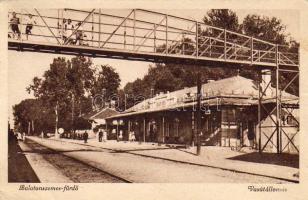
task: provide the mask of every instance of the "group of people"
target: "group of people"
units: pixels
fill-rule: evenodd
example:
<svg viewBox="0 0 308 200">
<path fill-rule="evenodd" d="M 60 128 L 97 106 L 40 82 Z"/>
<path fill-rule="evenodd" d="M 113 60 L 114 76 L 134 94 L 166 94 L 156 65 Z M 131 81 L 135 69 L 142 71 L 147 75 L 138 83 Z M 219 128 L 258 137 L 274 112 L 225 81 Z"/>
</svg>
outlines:
<svg viewBox="0 0 308 200">
<path fill-rule="evenodd" d="M 131 142 L 136 141 L 136 139 L 135 132 L 133 131 L 129 131 L 128 134 L 128 141 L 129 141 Z M 117 132 L 118 135 L 117 140 L 119 141 L 123 141 L 123 132 L 121 129 L 118 134 Z"/>
<path fill-rule="evenodd" d="M 71 19 L 64 19 L 63 18 L 62 23 L 58 23 L 58 33 L 61 39 L 63 40 L 64 44 L 71 44 L 87 46 L 89 45 L 88 42 L 87 36 L 84 31 L 82 22 L 78 22 L 78 23 L 74 25 Z"/>
<path fill-rule="evenodd" d="M 80 140 L 84 140 L 85 143 L 87 143 L 88 137 L 89 136 L 87 132 L 88 131 L 78 131 L 78 130 L 74 132 L 68 132 L 61 134 L 61 137 L 64 138 Z M 104 129 L 99 129 L 97 134 L 99 143 L 100 142 L 106 142 L 108 137 L 108 134 L 106 130 Z M 128 141 L 132 142 L 137 140 L 136 139 L 135 132 L 133 131 L 129 131 L 128 134 Z M 121 129 L 118 134 L 118 141 L 123 141 L 123 132 Z"/>
<path fill-rule="evenodd" d="M 78 22 L 74 25 L 72 20 L 70 19 L 63 19 L 61 24 L 59 21 L 57 25 L 58 33 L 58 38 L 60 38 L 63 42 L 63 44 L 71 44 L 78 45 L 89 46 L 87 36 L 84 31 L 83 28 L 83 24 L 82 22 Z M 23 25 L 25 26 L 24 33 L 26 37 L 26 40 L 28 40 L 30 35 L 32 34 L 33 26 L 38 24 L 37 23 L 34 18 L 34 15 L 30 14 L 25 15 L 21 15 L 22 17 L 17 16 L 17 12 L 13 12 L 11 17 L 9 21 L 9 26 L 11 30 L 8 35 L 9 38 L 20 40 L 18 39 L 23 39 L 25 38 L 21 38 L 22 32 L 21 27 L 19 26 Z"/>
<path fill-rule="evenodd" d="M 84 143 L 87 143 L 88 138 L 88 134 L 87 131 L 81 132 L 82 131 L 78 131 L 74 132 L 70 133 L 71 132 L 64 133 L 60 136 L 63 138 L 74 139 L 80 140 L 84 140 Z"/>
<path fill-rule="evenodd" d="M 14 129 L 9 129 L 8 134 L 9 141 L 16 142 L 18 140 L 26 141 L 25 140 L 25 136 L 26 136 L 25 132 L 21 133 L 13 130 Z"/>
<path fill-rule="evenodd" d="M 17 16 L 16 12 L 14 12 L 13 11 L 12 16 L 9 21 L 12 34 L 9 34 L 8 37 L 10 38 L 17 39 L 21 39 L 21 32 L 19 27 L 21 24 L 26 26 L 24 32 L 26 36 L 27 41 L 30 34 L 32 34 L 33 25 L 36 24 L 37 24 L 33 17 L 33 15 L 31 14 L 26 15 L 22 20 L 18 17 Z"/>
<path fill-rule="evenodd" d="M 99 142 L 103 142 L 101 141 L 106 142 L 107 140 L 107 132 L 103 129 L 99 129 L 98 136 Z"/>
</svg>

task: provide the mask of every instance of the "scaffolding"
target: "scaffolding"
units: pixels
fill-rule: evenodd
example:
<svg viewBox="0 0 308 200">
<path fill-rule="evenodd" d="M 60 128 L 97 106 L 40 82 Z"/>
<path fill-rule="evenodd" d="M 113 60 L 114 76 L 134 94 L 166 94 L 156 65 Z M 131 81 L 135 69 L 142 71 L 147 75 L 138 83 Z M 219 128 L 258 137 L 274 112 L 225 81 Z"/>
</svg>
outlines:
<svg viewBox="0 0 308 200">
<path fill-rule="evenodd" d="M 274 149 L 279 154 L 283 153 L 290 145 L 294 148 L 295 152 L 299 153 L 299 147 L 295 144 L 294 139 L 298 134 L 300 130 L 300 125 L 298 115 L 294 115 L 294 111 L 299 109 L 299 97 L 295 96 L 291 96 L 285 92 L 290 86 L 293 83 L 299 78 L 299 71 L 295 69 L 280 69 L 278 64 L 277 67 L 274 71 L 265 70 L 259 71 L 259 92 L 258 115 L 258 127 L 259 131 L 258 138 L 258 149 L 261 154 L 270 144 Z M 271 76 L 273 71 L 275 76 L 275 88 L 274 95 L 267 95 L 267 93 L 273 91 L 269 91 L 273 82 L 267 80 L 266 76 Z M 283 74 L 287 74 L 291 76 L 291 79 L 284 83 L 284 85 L 282 84 L 281 75 Z M 272 124 L 266 124 L 263 122 L 267 119 L 263 116 L 267 116 L 271 123 Z M 289 120 L 293 122 L 292 124 L 288 124 Z M 262 137 L 266 139 L 262 143 Z M 286 139 L 284 143 L 283 137 Z"/>
</svg>

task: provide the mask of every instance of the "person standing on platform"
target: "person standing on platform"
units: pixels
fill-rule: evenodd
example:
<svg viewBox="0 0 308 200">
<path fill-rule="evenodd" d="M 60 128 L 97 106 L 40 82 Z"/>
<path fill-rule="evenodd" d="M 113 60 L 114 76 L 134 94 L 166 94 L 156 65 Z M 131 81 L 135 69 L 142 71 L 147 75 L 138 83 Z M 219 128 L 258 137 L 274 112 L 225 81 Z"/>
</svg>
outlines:
<svg viewBox="0 0 308 200">
<path fill-rule="evenodd" d="M 121 141 L 123 140 L 123 131 L 121 129 L 118 137 L 119 139 L 119 141 Z"/>
<path fill-rule="evenodd" d="M 83 30 L 82 23 L 80 22 L 78 22 L 76 26 L 76 28 L 78 28 L 76 32 L 76 39 L 75 44 L 77 45 L 78 42 L 78 45 L 83 45 Z"/>
<path fill-rule="evenodd" d="M 67 31 L 66 33 L 67 29 L 67 23 L 66 19 L 63 19 L 62 22 L 62 24 L 58 23 L 58 30 L 59 36 L 63 41 L 64 42 L 66 41 L 67 37 Z"/>
<path fill-rule="evenodd" d="M 130 142 L 131 141 L 131 137 L 132 135 L 131 131 L 128 131 L 128 141 Z"/>
<path fill-rule="evenodd" d="M 83 38 L 82 45 L 85 46 L 89 46 L 87 35 L 85 33 L 83 34 Z"/>
<path fill-rule="evenodd" d="M 255 135 L 254 130 L 254 124 L 252 120 L 249 120 L 248 123 L 248 133 L 249 145 L 252 149 L 254 146 L 254 139 Z"/>
<path fill-rule="evenodd" d="M 26 36 L 26 40 L 28 40 L 29 33 L 31 36 L 32 32 L 33 26 L 35 24 L 37 24 L 35 20 L 34 19 L 32 14 L 29 14 L 25 19 L 26 28 L 25 30 Z"/>
<path fill-rule="evenodd" d="M 134 141 L 132 142 L 136 141 L 135 132 L 133 130 L 131 133 L 131 141 Z"/>
<path fill-rule="evenodd" d="M 103 133 L 101 129 L 99 129 L 98 138 L 100 143 L 101 142 L 102 142 Z"/>
<path fill-rule="evenodd" d="M 75 43 L 74 39 L 74 35 L 72 35 L 74 29 L 74 25 L 72 24 L 72 20 L 70 19 L 68 19 L 67 28 L 67 44 L 73 44 Z"/>
<path fill-rule="evenodd" d="M 107 131 L 105 130 L 103 130 L 103 142 L 106 142 L 107 140 Z"/>
<path fill-rule="evenodd" d="M 88 138 L 88 134 L 86 130 L 83 135 L 84 143 L 87 143 Z"/>
<path fill-rule="evenodd" d="M 20 20 L 17 16 L 15 12 L 12 13 L 12 18 L 10 20 L 11 29 L 13 33 L 13 37 L 14 39 L 20 39 L 20 32 L 19 28 Z M 17 38 L 16 38 L 16 34 L 17 34 Z"/>
</svg>

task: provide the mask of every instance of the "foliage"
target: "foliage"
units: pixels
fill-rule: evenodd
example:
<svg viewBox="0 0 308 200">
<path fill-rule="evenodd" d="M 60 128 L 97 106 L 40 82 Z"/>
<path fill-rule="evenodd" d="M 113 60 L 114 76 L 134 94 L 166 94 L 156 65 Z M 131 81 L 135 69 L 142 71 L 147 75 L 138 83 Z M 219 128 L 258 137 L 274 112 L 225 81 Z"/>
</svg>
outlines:
<svg viewBox="0 0 308 200">
<path fill-rule="evenodd" d="M 146 75 L 142 78 L 126 84 L 123 91 L 121 91 L 123 97 L 125 93 L 131 96 L 142 96 L 148 99 L 151 95 L 151 90 L 154 90 L 155 93 L 171 91 L 177 90 L 186 87 L 191 87 L 196 85 L 196 74 L 200 71 L 202 78 L 202 82 L 212 79 L 216 80 L 236 75 L 239 73 L 240 75 L 254 80 L 258 79 L 257 72 L 243 68 L 240 64 L 238 70 L 232 68 L 227 64 L 222 63 L 221 65 L 215 68 L 206 66 L 201 66 L 164 63 L 156 63 L 155 65 L 151 65 Z M 294 52 L 297 52 L 299 45 L 297 42 L 292 39 L 288 41 L 289 34 L 285 33 L 285 27 L 280 20 L 274 17 L 271 18 L 258 15 L 247 15 L 244 19 L 242 24 L 239 23 L 238 16 L 234 11 L 226 9 L 212 9 L 203 17 L 203 22 L 209 25 L 225 29 L 244 34 L 286 46 L 287 50 Z M 168 51 L 175 52 L 181 52 L 183 45 L 185 50 L 184 54 L 189 54 L 191 55 L 195 48 L 191 39 L 185 37 L 183 42 L 177 43 L 169 46 Z M 296 95 L 299 95 L 298 86 L 298 77 L 286 91 Z M 282 89 L 286 84 L 287 80 L 291 80 L 294 75 L 286 74 L 281 74 L 280 77 Z M 200 35 L 211 36 L 215 35 L 215 31 L 204 30 L 200 28 L 198 30 Z M 201 46 L 205 39 L 200 38 L 198 42 L 199 46 L 199 52 L 206 48 Z M 157 52 L 164 52 L 166 48 L 166 45 L 162 45 L 157 48 Z M 129 99 L 127 103 L 128 107 L 133 106 L 133 99 Z M 275 75 L 273 71 L 273 85 L 275 88 Z M 233 37 L 231 35 L 227 37 Z"/>
<path fill-rule="evenodd" d="M 52 116 L 55 122 L 54 128 L 61 127 L 67 130 L 81 128 L 80 126 L 88 127 L 89 124 L 80 119 L 83 113 L 89 113 L 92 109 L 92 100 L 93 96 L 97 91 L 101 91 L 105 88 L 108 95 L 111 94 L 116 93 L 120 83 L 120 79 L 119 76 L 111 66 L 103 66 L 98 70 L 93 67 L 93 63 L 89 58 L 78 56 L 69 60 L 59 57 L 54 59 L 50 66 L 49 70 L 45 71 L 42 78 L 34 77 L 31 85 L 27 87 L 28 93 L 33 92 L 38 101 L 42 103 L 48 110 L 48 113 L 52 113 Z M 24 117 L 24 121 L 31 120 L 35 119 L 33 115 L 29 117 Z M 29 112 L 23 105 L 20 109 L 24 112 Z M 37 112 L 40 112 L 43 107 L 38 104 Z M 22 125 L 23 129 L 26 126 L 23 121 Z M 48 117 L 48 124 L 52 118 Z"/>
<path fill-rule="evenodd" d="M 18 104 L 13 106 L 13 112 L 15 124 L 15 127 L 17 127 L 18 131 L 23 132 L 28 132 L 29 124 L 30 122 L 30 131 L 32 134 L 34 129 L 34 132 L 39 133 L 42 131 L 46 132 L 50 132 L 54 129 L 54 125 L 52 122 L 54 117 L 54 113 L 49 107 L 44 105 L 42 101 L 37 99 L 25 99 Z"/>
<path fill-rule="evenodd" d="M 285 30 L 286 26 L 282 24 L 281 20 L 274 17 L 270 18 L 265 16 L 255 15 L 248 15 L 245 17 L 241 26 L 243 30 L 243 33 L 266 41 L 275 43 L 283 45 L 283 44 L 287 44 L 287 36 L 288 36 L 285 32 Z"/>
<path fill-rule="evenodd" d="M 120 85 L 120 82 L 121 80 L 118 73 L 116 72 L 114 68 L 108 65 L 101 65 L 100 67 L 100 71 L 98 72 L 98 76 L 92 88 L 91 89 L 91 94 L 94 96 L 98 94 L 102 94 L 103 93 L 103 89 L 105 89 L 104 95 L 108 99 L 113 95 L 117 94 L 117 91 Z"/>
<path fill-rule="evenodd" d="M 208 14 L 204 16 L 203 21 L 206 24 L 217 27 L 237 32 L 240 31 L 240 27 L 238 19 L 238 17 L 234 11 L 227 9 L 212 9 L 206 13 Z"/>
</svg>

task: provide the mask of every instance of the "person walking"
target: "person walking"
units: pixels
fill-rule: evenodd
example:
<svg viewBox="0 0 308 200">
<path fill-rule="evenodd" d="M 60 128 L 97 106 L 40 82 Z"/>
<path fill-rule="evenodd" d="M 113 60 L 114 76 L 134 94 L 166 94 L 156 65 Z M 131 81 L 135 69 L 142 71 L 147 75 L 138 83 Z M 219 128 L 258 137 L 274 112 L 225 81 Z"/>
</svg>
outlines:
<svg viewBox="0 0 308 200">
<path fill-rule="evenodd" d="M 29 33 L 31 36 L 32 32 L 33 26 L 35 24 L 37 24 L 35 20 L 34 19 L 32 14 L 28 14 L 26 18 L 25 19 L 26 28 L 25 31 L 26 36 L 26 40 L 28 40 Z"/>
<path fill-rule="evenodd" d="M 101 129 L 100 128 L 98 135 L 99 142 L 102 142 L 103 133 Z"/>
<path fill-rule="evenodd" d="M 83 136 L 84 142 L 85 143 L 87 143 L 88 138 L 88 134 L 87 131 L 85 131 Z"/>
</svg>

